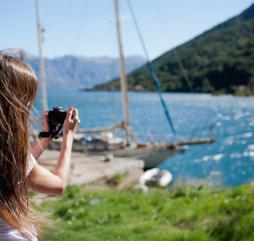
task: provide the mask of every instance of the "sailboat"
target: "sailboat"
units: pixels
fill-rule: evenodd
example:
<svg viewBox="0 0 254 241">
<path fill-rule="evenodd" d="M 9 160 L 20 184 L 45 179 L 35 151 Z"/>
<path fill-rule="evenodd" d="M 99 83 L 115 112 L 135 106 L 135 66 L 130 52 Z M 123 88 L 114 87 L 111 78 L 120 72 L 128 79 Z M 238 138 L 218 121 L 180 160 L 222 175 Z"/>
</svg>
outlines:
<svg viewBox="0 0 254 241">
<path fill-rule="evenodd" d="M 91 155 L 97 154 L 104 155 L 112 155 L 118 157 L 124 157 L 140 159 L 144 161 L 144 168 L 149 169 L 157 166 L 168 158 L 174 155 L 178 152 L 185 150 L 186 145 L 211 143 L 215 140 L 213 138 L 195 139 L 187 140 L 179 142 L 154 142 L 144 143 L 132 140 L 132 136 L 131 127 L 129 119 L 128 102 L 128 83 L 125 68 L 125 60 L 123 50 L 121 31 L 120 13 L 119 8 L 119 0 L 114 0 L 116 25 L 116 29 L 119 54 L 120 77 L 122 98 L 123 116 L 124 121 L 115 125 L 108 127 L 85 130 L 81 130 L 75 135 L 73 145 L 73 151 L 84 152 Z M 40 72 L 42 87 L 43 109 L 47 109 L 45 75 L 45 69 L 42 54 L 42 49 L 41 45 L 42 39 L 41 35 L 43 31 L 39 21 L 38 0 L 36 0 L 37 24 L 40 59 Z M 172 125 L 168 110 L 165 110 L 166 105 L 160 92 L 159 96 L 165 111 L 166 116 L 170 121 L 170 125 Z M 113 132 L 119 130 L 124 130 L 124 138 L 114 137 Z M 49 147 L 52 149 L 60 149 L 61 140 L 57 140 Z"/>
<path fill-rule="evenodd" d="M 212 143 L 215 140 L 212 138 L 191 139 L 179 142 L 154 142 L 144 143 L 132 140 L 132 135 L 128 107 L 128 83 L 125 68 L 125 60 L 123 50 L 121 31 L 121 26 L 119 6 L 119 0 L 114 0 L 116 27 L 117 38 L 119 54 L 120 77 L 121 91 L 122 97 L 123 117 L 124 121 L 120 123 L 107 128 L 101 128 L 79 131 L 74 141 L 73 150 L 78 151 L 85 152 L 89 154 L 101 154 L 105 155 L 112 154 L 117 157 L 123 157 L 134 158 L 143 160 L 145 169 L 149 169 L 157 166 L 168 158 L 174 155 L 178 152 L 184 151 L 187 145 Z M 115 137 L 111 131 L 124 130 L 124 138 Z M 161 93 L 159 93 L 160 99 L 165 109 L 166 105 L 162 97 Z M 168 110 L 165 110 L 168 119 L 170 119 L 170 124 L 172 125 Z"/>
</svg>

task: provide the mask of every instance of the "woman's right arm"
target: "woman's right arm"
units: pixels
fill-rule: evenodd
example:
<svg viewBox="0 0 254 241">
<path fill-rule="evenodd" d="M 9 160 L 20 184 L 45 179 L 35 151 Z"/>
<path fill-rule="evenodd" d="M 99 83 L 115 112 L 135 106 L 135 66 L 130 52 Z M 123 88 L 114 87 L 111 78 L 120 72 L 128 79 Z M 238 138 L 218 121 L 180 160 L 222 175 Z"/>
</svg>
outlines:
<svg viewBox="0 0 254 241">
<path fill-rule="evenodd" d="M 71 152 L 73 139 L 73 135 L 79 123 L 78 110 L 71 108 L 67 111 L 67 115 L 64 123 L 63 136 L 63 141 L 62 141 L 60 153 L 57 164 L 53 173 L 37 163 L 35 163 L 33 168 L 29 177 L 30 179 L 30 185 L 32 190 L 43 193 L 51 195 L 58 195 L 62 193 L 64 189 L 67 184 L 71 162 Z"/>
</svg>

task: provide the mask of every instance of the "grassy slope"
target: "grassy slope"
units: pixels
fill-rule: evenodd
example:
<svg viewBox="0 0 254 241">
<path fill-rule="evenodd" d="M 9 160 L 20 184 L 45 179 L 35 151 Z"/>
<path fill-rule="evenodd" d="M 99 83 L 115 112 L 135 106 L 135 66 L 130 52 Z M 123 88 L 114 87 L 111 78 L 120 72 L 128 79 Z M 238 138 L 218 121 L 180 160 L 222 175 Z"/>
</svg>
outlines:
<svg viewBox="0 0 254 241">
<path fill-rule="evenodd" d="M 243 241 L 254 241 L 254 195 L 251 186 L 246 185 L 235 189 L 214 190 L 204 186 L 198 187 L 176 188 L 169 191 L 161 190 L 154 190 L 145 194 L 138 191 L 126 190 L 121 192 L 112 190 L 98 191 L 94 191 L 82 190 L 77 187 L 70 187 L 61 198 L 55 201 L 48 202 L 43 204 L 40 209 L 51 213 L 56 226 L 55 230 L 48 232 L 46 236 L 48 240 L 75 241 L 87 240 L 88 241 L 113 241 L 117 240 L 132 241 L 192 241 L 219 240 L 228 241 L 232 240 Z"/>
</svg>

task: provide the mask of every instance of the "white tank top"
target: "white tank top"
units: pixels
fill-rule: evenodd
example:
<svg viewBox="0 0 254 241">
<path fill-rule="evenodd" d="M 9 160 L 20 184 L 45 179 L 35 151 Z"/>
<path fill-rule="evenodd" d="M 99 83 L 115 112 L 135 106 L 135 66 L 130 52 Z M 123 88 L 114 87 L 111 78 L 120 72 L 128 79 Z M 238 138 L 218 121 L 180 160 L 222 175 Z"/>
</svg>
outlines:
<svg viewBox="0 0 254 241">
<path fill-rule="evenodd" d="M 20 232 L 14 229 L 10 226 L 3 220 L 0 217 L 0 241 L 27 241 L 20 233 Z M 36 161 L 32 154 L 31 155 L 28 163 L 27 170 L 27 176 L 31 172 Z M 27 232 L 28 235 L 32 241 L 38 241 L 37 237 L 33 236 L 31 233 Z"/>
</svg>

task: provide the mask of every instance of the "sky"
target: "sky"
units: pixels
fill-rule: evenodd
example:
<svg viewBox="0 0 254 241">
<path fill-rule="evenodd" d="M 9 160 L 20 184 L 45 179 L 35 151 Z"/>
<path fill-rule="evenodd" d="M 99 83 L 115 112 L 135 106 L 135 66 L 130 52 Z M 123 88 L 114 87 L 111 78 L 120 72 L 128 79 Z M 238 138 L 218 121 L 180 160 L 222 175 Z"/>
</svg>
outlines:
<svg viewBox="0 0 254 241">
<path fill-rule="evenodd" d="M 118 52 L 115 25 L 113 0 L 40 0 L 40 16 L 42 24 L 46 30 L 43 48 L 44 55 L 51 58 L 58 57 L 69 54 L 88 57 L 105 56 L 118 57 Z M 130 0 L 136 14 L 150 57 L 155 58 L 170 49 L 191 39 L 197 35 L 222 22 L 238 14 L 251 5 L 254 0 Z M 0 49 L 11 48 L 21 48 L 33 55 L 38 55 L 38 47 L 36 27 L 35 6 L 35 0 L 1 0 L 0 28 L 1 30 L 0 45 Z M 119 0 L 120 4 L 123 41 L 124 52 L 126 56 L 135 55 L 144 55 L 127 5 L 125 0 Z"/>
</svg>

